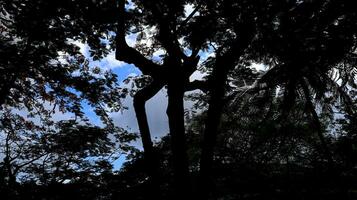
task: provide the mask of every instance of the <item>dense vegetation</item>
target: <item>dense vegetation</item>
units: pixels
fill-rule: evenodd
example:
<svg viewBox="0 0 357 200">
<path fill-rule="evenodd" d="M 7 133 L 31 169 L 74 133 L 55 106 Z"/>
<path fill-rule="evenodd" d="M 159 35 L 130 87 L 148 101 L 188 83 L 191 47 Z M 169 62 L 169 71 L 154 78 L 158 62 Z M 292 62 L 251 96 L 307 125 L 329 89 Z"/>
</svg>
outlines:
<svg viewBox="0 0 357 200">
<path fill-rule="evenodd" d="M 72 0 L 51 1 L 43 0 L 0 0 L 0 137 L 0 195 L 8 199 L 353 199 L 357 198 L 357 115 L 356 110 L 357 92 L 357 12 L 352 1 L 340 0 L 149 0 L 108 0 L 104 1 Z M 167 92 L 167 112 L 169 133 L 157 142 L 153 142 L 145 109 L 145 103 L 162 89 Z M 123 87 L 116 73 L 92 65 L 93 61 L 101 60 L 113 51 L 116 60 L 135 65 L 143 73 L 132 81 L 132 87 Z M 132 96 L 139 130 L 137 134 L 116 126 L 109 114 L 126 109 L 122 99 Z M 125 154 L 126 162 L 119 171 L 113 171 L 112 162 Z M 90 49 L 87 57 L 80 52 L 77 43 L 86 43 Z M 138 150 L 131 142 L 137 139 L 142 141 L 143 151 Z M 194 102 L 192 108 L 185 110 L 184 101 Z M 203 78 L 194 81 L 191 75 L 201 73 Z M 88 116 L 87 109 L 93 110 L 94 116 Z M 135 38 L 134 44 L 128 42 L 129 38 Z M 100 123 L 94 123 L 93 118 L 100 119 Z M 257 64 L 265 69 L 257 69 Z"/>
</svg>

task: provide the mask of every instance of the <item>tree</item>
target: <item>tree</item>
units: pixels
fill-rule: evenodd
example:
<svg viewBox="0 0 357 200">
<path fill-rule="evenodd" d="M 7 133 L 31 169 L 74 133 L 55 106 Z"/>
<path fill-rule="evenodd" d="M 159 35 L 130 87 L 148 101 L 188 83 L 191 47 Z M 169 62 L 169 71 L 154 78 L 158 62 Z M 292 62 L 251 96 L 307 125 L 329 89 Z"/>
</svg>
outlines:
<svg viewBox="0 0 357 200">
<path fill-rule="evenodd" d="M 97 67 L 89 67 L 89 61 L 79 52 L 79 48 L 71 41 L 87 41 L 92 48 L 91 52 L 94 59 L 99 59 L 111 51 L 99 40 L 107 35 L 109 30 L 103 27 L 107 26 L 91 17 L 92 9 L 95 4 L 84 1 L 76 2 L 71 1 L 53 2 L 40 1 L 36 2 L 10 1 L 1 1 L 1 46 L 2 52 L 1 69 L 1 99 L 0 103 L 2 107 L 6 105 L 22 109 L 21 106 L 26 107 L 30 112 L 34 109 L 43 110 L 42 103 L 37 103 L 41 100 L 49 102 L 59 107 L 61 111 L 69 111 L 74 113 L 79 117 L 83 115 L 81 102 L 84 98 L 95 110 L 97 114 L 106 120 L 104 104 L 115 110 L 120 109 L 120 91 L 117 86 L 117 76 L 109 71 L 102 71 Z M 76 7 L 88 8 L 76 13 Z M 107 5 L 102 5 L 104 13 Z"/>
<path fill-rule="evenodd" d="M 174 166 L 176 176 L 177 198 L 185 193 L 181 192 L 188 189 L 189 181 L 187 157 L 185 149 L 183 99 L 185 89 L 186 90 L 207 88 L 206 83 L 196 82 L 189 82 L 188 77 L 197 69 L 200 49 L 204 50 L 214 43 L 219 49 L 215 52 L 217 61 L 212 77 L 213 88 L 211 92 L 213 98 L 211 111 L 219 114 L 211 116 L 207 123 L 213 127 L 206 135 L 202 165 L 203 177 L 208 176 L 215 131 L 218 127 L 222 94 L 221 89 L 224 85 L 228 71 L 233 67 L 245 49 L 249 45 L 250 39 L 254 36 L 253 29 L 250 25 L 255 17 L 255 9 L 254 4 L 247 2 L 199 1 L 182 1 L 170 2 L 166 1 L 156 2 L 145 2 L 133 1 L 136 6 L 132 11 L 125 11 L 125 3 L 121 2 L 121 14 L 119 18 L 119 32 L 117 32 L 117 59 L 134 64 L 141 69 L 143 73 L 151 76 L 153 80 L 151 85 L 138 92 L 134 100 L 145 151 L 149 160 L 152 160 L 152 144 L 144 110 L 144 103 L 165 85 L 167 85 L 169 103 L 167 111 L 173 150 Z M 142 53 L 127 45 L 125 39 L 125 32 L 128 28 L 130 32 L 139 31 L 139 39 L 148 39 L 153 42 L 152 46 L 141 44 L 140 50 L 150 49 Z M 150 51 L 162 48 L 166 51 L 161 65 L 143 56 L 153 52 Z M 134 24 L 131 29 L 130 18 L 131 14 L 136 12 L 141 12 L 140 17 L 132 16 L 141 23 Z M 194 10 L 184 18 L 184 5 L 193 4 Z M 154 30 L 151 37 L 146 36 L 144 27 L 152 27 Z M 202 36 L 202 30 L 206 30 L 207 34 Z M 179 43 L 179 38 L 183 40 L 182 44 Z M 243 11 L 246 5 L 249 9 Z M 242 15 L 237 20 L 236 15 Z M 207 181 L 203 178 L 202 184 Z M 152 166 L 148 168 L 156 168 Z"/>
<path fill-rule="evenodd" d="M 5 139 L 0 143 L 1 153 L 4 157 L 3 162 L 0 162 L 0 168 L 6 182 L 4 187 L 9 191 L 10 198 L 15 198 L 21 191 L 19 185 L 28 182 L 32 181 L 40 185 L 45 185 L 69 183 L 81 181 L 89 183 L 93 181 L 98 174 L 102 174 L 107 170 L 112 170 L 112 162 L 132 149 L 127 143 L 136 138 L 135 135 L 127 133 L 123 130 L 111 127 L 105 127 L 101 128 L 73 120 L 64 120 L 57 122 L 52 125 L 48 124 L 39 124 L 29 121 L 19 114 L 14 114 L 8 109 L 2 116 L 0 120 L 2 130 L 1 137 Z"/>
<path fill-rule="evenodd" d="M 322 110 L 332 113 L 331 105 L 335 103 L 344 105 L 345 111 L 352 114 L 354 109 L 352 101 L 346 93 L 347 89 L 346 84 L 354 72 L 353 68 L 355 61 L 351 60 L 350 56 L 354 54 L 355 39 L 354 35 L 357 33 L 351 28 L 356 26 L 355 16 L 357 14 L 349 8 L 349 2 L 340 3 L 336 1 L 323 2 L 317 1 L 315 2 L 302 2 L 300 5 L 293 2 L 282 3 L 282 14 L 276 17 L 273 26 L 260 26 L 262 38 L 256 44 L 262 44 L 256 49 L 263 49 L 264 53 L 257 57 L 265 61 L 272 67 L 262 78 L 263 82 L 274 88 L 278 86 L 285 91 L 284 98 L 285 103 L 282 106 L 282 113 L 288 114 L 296 99 L 301 95 L 305 98 L 305 105 L 306 112 L 310 115 L 313 128 L 320 139 L 326 159 L 332 164 L 333 160 L 328 149 L 324 136 L 319 117 L 318 111 L 316 111 L 315 105 L 320 103 L 323 108 L 328 108 L 331 111 Z M 336 99 L 331 99 L 329 93 L 340 96 L 340 100 Z M 337 79 L 344 80 L 342 85 L 337 83 Z M 339 77 L 335 79 L 332 77 L 336 71 Z M 345 74 L 346 70 L 353 72 Z"/>
<path fill-rule="evenodd" d="M 209 99 L 200 159 L 199 198 L 208 199 L 209 195 L 204 191 L 213 189 L 213 179 L 210 175 L 213 166 L 216 142 L 220 131 L 224 130 L 220 125 L 225 107 L 233 99 L 235 104 L 245 107 L 250 112 L 256 106 L 244 100 L 246 93 L 255 92 L 249 99 L 262 99 L 267 118 L 277 123 L 279 136 L 293 128 L 292 123 L 298 127 L 305 127 L 305 119 L 309 118 L 309 124 L 320 140 L 321 152 L 332 167 L 334 161 L 322 122 L 325 116 L 333 116 L 333 103 L 341 106 L 344 113 L 353 121 L 355 113 L 354 99 L 348 93 L 355 89 L 355 73 L 348 73 L 351 69 L 355 70 L 356 22 L 356 14 L 350 2 L 277 0 L 265 1 L 212 1 L 186 0 L 137 1 L 73 1 L 68 0 L 59 2 L 33 1 L 5 1 L 1 3 L 2 50 L 9 55 L 4 56 L 0 70 L 9 76 L 1 76 L 1 105 L 24 107 L 31 111 L 35 108 L 45 114 L 37 99 L 53 102 L 81 117 L 81 100 L 85 99 L 96 108 L 97 113 L 109 126 L 111 121 L 107 118 L 103 103 L 114 109 L 120 109 L 120 90 L 115 86 L 116 76 L 109 72 L 101 74 L 104 78 L 97 75 L 98 69 L 90 67 L 78 50 L 73 48 L 73 41 L 89 42 L 93 59 L 98 59 L 104 56 L 111 50 L 115 50 L 116 59 L 134 65 L 140 69 L 149 82 L 134 95 L 134 105 L 143 145 L 146 166 L 152 188 L 149 192 L 150 198 L 159 198 L 161 179 L 159 171 L 159 159 L 153 144 L 145 110 L 145 102 L 155 95 L 162 88 L 166 87 L 168 96 L 168 114 L 173 163 L 175 199 L 187 199 L 194 198 L 188 193 L 192 190 L 190 172 L 190 164 L 187 153 L 184 108 L 183 104 L 186 91 L 201 89 Z M 250 73 L 250 65 L 255 62 L 265 64 L 268 68 L 266 72 L 261 74 Z M 204 69 L 208 75 L 203 81 L 190 81 L 190 77 L 198 68 Z M 137 38 L 136 45 L 129 45 L 126 39 L 129 35 Z M 67 63 L 57 57 L 62 53 L 68 56 Z M 302 105 L 304 112 L 293 113 L 295 108 Z M 332 74 L 337 71 L 341 81 L 332 78 Z M 106 37 L 109 42 L 108 46 L 100 42 Z M 279 100 L 277 112 L 273 101 Z M 340 99 L 331 98 L 330 93 L 340 97 Z M 272 95 L 283 95 L 277 100 Z M 292 122 L 295 114 L 299 120 Z M 320 113 L 317 105 L 324 108 Z M 206 56 L 209 52 L 215 56 Z M 23 64 L 30 67 L 21 68 Z M 22 99 L 19 93 L 27 98 Z"/>
<path fill-rule="evenodd" d="M 55 181 L 71 179 L 77 176 L 79 171 L 92 173 L 93 166 L 105 162 L 91 163 L 86 159 L 94 156 L 103 157 L 108 156 L 115 149 L 130 149 L 125 143 L 136 137 L 116 127 L 108 116 L 108 112 L 122 109 L 121 100 L 125 95 L 118 86 L 116 75 L 110 71 L 104 71 L 97 67 L 90 66 L 89 60 L 80 53 L 75 41 L 87 42 L 92 48 L 91 55 L 94 60 L 101 58 L 109 53 L 110 49 L 100 41 L 105 37 L 111 37 L 104 19 L 93 18 L 94 6 L 103 6 L 103 15 L 111 13 L 107 4 L 83 1 L 78 2 L 68 1 L 57 2 L 37 1 L 0 1 L 0 44 L 1 48 L 0 77 L 0 106 L 1 126 L 0 135 L 5 136 L 2 145 L 5 155 L 2 165 L 5 173 L 11 184 L 15 184 L 20 172 L 31 176 L 44 184 L 51 180 Z M 86 104 L 93 109 L 102 122 L 101 127 L 90 125 L 82 107 Z M 68 122 L 55 120 L 52 115 L 63 112 L 73 116 Z M 71 144 L 63 142 L 70 139 L 74 139 Z M 78 164 L 77 169 L 71 168 Z M 75 147 L 80 149 L 70 149 Z"/>
</svg>

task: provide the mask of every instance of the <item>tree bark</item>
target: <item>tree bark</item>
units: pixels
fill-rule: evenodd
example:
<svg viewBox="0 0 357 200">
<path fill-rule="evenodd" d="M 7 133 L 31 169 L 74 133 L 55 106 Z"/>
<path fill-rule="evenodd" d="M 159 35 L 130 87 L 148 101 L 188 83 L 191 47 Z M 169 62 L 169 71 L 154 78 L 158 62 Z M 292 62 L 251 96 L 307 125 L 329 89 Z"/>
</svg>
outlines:
<svg viewBox="0 0 357 200">
<path fill-rule="evenodd" d="M 217 55 L 216 63 L 212 73 L 212 77 L 210 93 L 209 105 L 206 122 L 205 123 L 205 129 L 203 135 L 202 150 L 200 166 L 199 194 L 201 199 L 207 199 L 209 195 L 209 191 L 213 191 L 212 170 L 214 155 L 214 149 L 221 121 L 222 114 L 224 106 L 225 85 L 227 80 L 229 71 L 234 68 L 247 47 L 249 46 L 250 42 L 254 35 L 249 31 L 253 31 L 251 25 L 246 25 L 244 34 L 243 34 L 232 42 L 231 47 L 222 55 Z"/>
<path fill-rule="evenodd" d="M 205 129 L 203 134 L 202 151 L 200 163 L 200 171 L 199 194 L 201 199 L 207 199 L 209 195 L 209 191 L 212 191 L 213 187 L 213 182 L 211 179 L 211 174 L 213 162 L 214 148 L 219 130 L 220 124 L 221 119 L 223 110 L 224 102 L 225 85 L 227 77 L 227 72 L 226 65 L 224 65 L 224 58 L 220 57 L 221 58 L 217 58 L 217 66 L 213 69 L 212 76 L 213 76 L 212 87 L 210 91 L 209 107 L 205 124 Z"/>
<path fill-rule="evenodd" d="M 144 155 L 146 170 L 151 179 L 150 183 L 149 192 L 150 198 L 153 197 L 156 199 L 160 198 L 160 182 L 159 165 L 159 161 L 157 156 L 154 150 L 152 141 L 148 122 L 146 113 L 145 106 L 146 101 L 153 97 L 164 85 L 161 81 L 153 81 L 151 84 L 136 93 L 134 97 L 134 107 L 139 128 L 143 146 L 144 150 Z"/>
<path fill-rule="evenodd" d="M 167 114 L 169 122 L 169 127 L 171 138 L 173 161 L 175 199 L 191 199 L 191 186 L 189 176 L 189 168 L 187 155 L 185 143 L 186 143 L 185 138 L 184 115 L 184 103 L 183 99 L 184 95 L 184 81 L 183 70 L 179 66 L 172 69 L 174 69 L 168 82 L 168 101 Z"/>
</svg>

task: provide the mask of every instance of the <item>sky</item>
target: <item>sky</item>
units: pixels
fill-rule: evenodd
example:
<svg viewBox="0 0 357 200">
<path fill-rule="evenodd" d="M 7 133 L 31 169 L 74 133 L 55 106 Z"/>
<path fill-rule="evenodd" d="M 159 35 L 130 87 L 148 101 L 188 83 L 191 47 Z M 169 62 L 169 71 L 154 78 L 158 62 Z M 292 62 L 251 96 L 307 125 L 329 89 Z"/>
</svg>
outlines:
<svg viewBox="0 0 357 200">
<path fill-rule="evenodd" d="M 157 141 L 169 132 L 168 119 L 166 114 L 167 102 L 166 90 L 162 89 L 152 98 L 146 103 L 146 108 L 147 116 L 152 138 L 153 140 Z M 113 51 L 109 53 L 106 57 L 98 61 L 93 61 L 89 54 L 90 47 L 86 44 L 77 42 L 73 42 L 79 47 L 81 52 L 90 62 L 89 66 L 97 66 L 105 70 L 111 70 L 118 75 L 118 80 L 122 87 L 126 87 L 123 82 L 123 80 L 130 76 L 133 77 L 141 75 L 141 73 L 139 69 L 133 65 L 122 62 L 115 59 L 115 52 Z M 122 102 L 128 109 L 115 113 L 110 113 L 110 115 L 116 125 L 131 132 L 139 132 L 133 105 L 133 98 L 129 96 Z M 91 107 L 84 103 L 82 104 L 85 113 L 92 122 L 97 125 L 100 125 L 100 121 L 96 116 Z M 209 49 L 205 52 L 200 52 L 199 54 L 201 58 L 200 63 L 209 57 L 214 56 L 213 49 Z M 190 81 L 199 80 L 206 75 L 196 70 L 190 77 Z M 125 155 L 114 162 L 114 168 L 119 169 L 125 160 Z M 136 39 L 135 35 L 129 35 L 126 39 L 128 44 L 132 47 Z M 185 101 L 185 109 L 191 109 L 193 105 L 193 102 Z M 264 70 L 264 66 L 260 64 L 253 64 L 252 67 L 260 70 Z M 159 55 L 163 54 L 162 50 L 154 53 L 153 59 L 158 59 Z M 133 143 L 137 148 L 142 149 L 142 145 L 140 140 Z M 190 6 L 186 9 L 192 9 Z M 197 90 L 192 92 L 198 92 Z"/>
<path fill-rule="evenodd" d="M 118 76 L 118 80 L 122 87 L 126 87 L 122 81 L 131 75 L 133 77 L 141 75 L 140 70 L 133 65 L 122 62 L 115 59 L 115 51 L 110 52 L 107 56 L 100 60 L 94 61 L 90 55 L 90 48 L 87 44 L 72 40 L 67 41 L 76 45 L 80 48 L 80 52 L 84 55 L 89 62 L 89 67 L 98 67 L 104 70 L 111 70 Z M 163 89 L 146 103 L 146 108 L 149 125 L 153 140 L 157 141 L 169 132 L 168 121 L 166 114 L 167 102 L 167 98 L 165 89 Z M 129 95 L 122 103 L 128 109 L 115 113 L 110 113 L 110 116 L 118 127 L 124 128 L 131 132 L 139 132 L 133 105 L 133 99 Z M 85 114 L 89 119 L 93 125 L 101 126 L 102 122 L 94 112 L 92 107 L 88 105 L 86 101 L 82 101 L 83 110 Z M 52 116 L 53 120 L 58 121 L 73 118 L 73 114 L 68 112 L 64 113 L 58 110 Z M 126 37 L 126 40 L 129 46 L 134 46 L 136 42 L 136 34 L 131 34 Z M 114 169 L 119 169 L 125 160 L 125 156 L 123 156 L 114 162 Z M 156 60 L 161 59 L 160 56 L 165 53 L 162 49 L 153 54 L 153 59 Z M 192 5 L 188 5 L 185 7 L 186 11 L 186 15 L 189 15 L 193 9 Z M 203 75 L 196 72 L 191 78 L 191 80 L 200 79 Z M 13 111 L 23 116 L 27 115 L 27 110 L 19 110 Z M 138 148 L 142 149 L 141 139 L 140 139 L 133 144 Z M 153 34 L 153 30 L 147 29 L 145 31 L 148 38 Z M 200 52 L 203 59 L 207 58 L 209 54 L 206 52 Z M 192 102 L 185 102 L 185 107 L 188 108 L 192 106 Z M 128 10 L 134 5 L 130 2 L 127 7 Z M 63 52 L 58 52 L 61 57 L 67 55 Z M 103 43 L 109 45 L 107 40 L 102 40 Z M 150 40 L 140 41 L 149 44 Z M 44 107 L 52 107 L 50 103 Z M 34 122 L 40 119 L 33 119 Z M 188 50 L 184 53 L 190 53 Z M 66 60 L 59 60 L 65 62 L 65 61 Z"/>
<path fill-rule="evenodd" d="M 133 77 L 141 75 L 141 73 L 139 69 L 133 65 L 122 62 L 115 59 L 115 54 L 114 50 L 101 60 L 95 61 L 90 57 L 90 48 L 87 44 L 76 41 L 68 41 L 76 45 L 80 48 L 80 52 L 89 60 L 89 67 L 98 67 L 104 70 L 112 70 L 118 77 L 119 84 L 123 87 L 128 87 L 122 81 L 130 76 Z M 153 141 L 157 141 L 169 132 L 168 119 L 166 114 L 167 102 L 167 94 L 165 89 L 163 89 L 146 103 L 146 109 L 148 121 Z M 139 132 L 133 105 L 133 98 L 129 96 L 121 103 L 129 109 L 118 112 L 109 114 L 116 126 L 126 129 L 130 132 Z M 101 121 L 94 112 L 92 107 L 88 105 L 84 100 L 82 106 L 85 114 L 91 122 L 93 124 L 99 126 L 103 125 Z M 65 119 L 73 118 L 73 114 L 68 112 L 64 113 L 57 110 L 52 117 L 55 121 L 59 121 Z M 123 155 L 113 163 L 114 166 L 114 170 L 118 170 L 126 160 L 125 155 Z M 209 49 L 208 51 L 199 53 L 201 58 L 200 63 L 209 57 L 214 56 L 213 49 Z M 190 81 L 202 79 L 205 74 L 195 71 L 190 78 Z M 126 38 L 128 43 L 131 47 L 136 41 L 135 35 L 130 35 Z M 193 102 L 185 101 L 185 109 L 191 110 Z M 133 145 L 142 150 L 141 140 L 140 139 L 133 143 Z M 159 59 L 159 55 L 164 53 L 162 50 L 154 53 L 153 59 Z M 26 116 L 27 112 L 19 109 L 18 114 Z M 52 107 L 49 102 L 49 105 L 45 105 L 45 107 Z M 259 69 L 262 66 L 256 65 Z M 192 92 L 198 92 L 197 90 Z"/>
<path fill-rule="evenodd" d="M 133 77 L 141 75 L 141 71 L 133 65 L 122 62 L 115 59 L 115 53 L 114 51 L 110 53 L 105 57 L 98 61 L 93 61 L 90 56 L 89 51 L 88 45 L 83 43 L 75 42 L 76 45 L 80 47 L 80 51 L 86 58 L 90 60 L 90 66 L 97 66 L 105 70 L 111 70 L 118 75 L 118 81 L 121 86 L 125 87 L 123 81 L 130 76 Z M 146 106 L 150 125 L 154 136 L 157 137 L 163 136 L 167 131 L 166 123 L 167 121 L 165 112 L 167 103 L 166 100 L 166 94 L 164 90 L 162 90 L 156 95 L 148 101 Z M 118 126 L 134 131 L 138 131 L 138 127 L 136 123 L 135 113 L 133 109 L 133 101 L 132 97 L 128 96 L 123 103 L 129 109 L 116 113 L 111 113 L 110 115 Z M 85 106 L 85 111 L 88 116 L 94 117 L 94 113 L 90 110 L 92 109 L 84 104 L 82 105 Z M 127 38 L 129 44 L 133 42 L 134 38 Z"/>
<path fill-rule="evenodd" d="M 167 98 L 165 89 L 163 89 L 146 103 L 146 109 L 148 121 L 153 141 L 154 140 L 158 140 L 169 132 L 168 123 L 168 119 L 166 114 L 167 102 Z M 89 66 L 93 67 L 97 66 L 104 70 L 111 70 L 118 75 L 118 79 L 120 84 L 125 87 L 123 80 L 130 76 L 133 77 L 141 75 L 140 70 L 133 65 L 122 62 L 115 59 L 115 52 L 113 51 L 109 53 L 106 57 L 98 61 L 93 61 L 89 54 L 90 47 L 86 44 L 75 41 L 69 41 L 80 47 L 81 52 L 89 61 Z M 128 109 L 115 113 L 110 113 L 110 115 L 116 125 L 131 132 L 139 132 L 133 105 L 133 98 L 129 96 L 122 102 L 124 106 L 128 107 Z M 90 106 L 89 107 L 84 101 L 82 105 L 86 116 L 96 125 L 100 125 L 101 123 L 99 119 L 98 119 Z M 213 48 L 211 48 L 204 52 L 200 51 L 199 55 L 201 58 L 199 64 L 201 63 L 209 57 L 214 57 Z M 136 34 L 132 34 L 125 37 L 129 46 L 134 46 L 136 42 Z M 205 74 L 195 71 L 190 78 L 190 81 L 201 79 Z M 114 162 L 114 168 L 118 170 L 125 160 L 125 156 L 120 158 Z M 185 12 L 186 18 L 194 10 L 193 6 L 189 4 L 185 6 Z M 160 59 L 160 55 L 164 54 L 163 49 L 153 53 L 153 59 L 155 60 Z M 185 101 L 185 109 L 191 109 L 193 105 L 193 102 Z M 133 144 L 140 149 L 142 149 L 142 145 L 140 139 Z M 153 30 L 148 29 L 144 31 L 148 37 L 153 34 Z M 131 9 L 134 5 L 130 0 L 127 9 Z M 264 68 L 260 65 L 256 64 L 252 66 L 258 69 Z M 150 40 L 140 41 L 146 44 L 151 44 Z M 102 42 L 109 46 L 108 41 L 102 39 Z M 190 54 L 190 50 L 184 49 L 185 54 Z M 198 12 L 194 15 L 200 14 Z"/>
<path fill-rule="evenodd" d="M 168 122 L 166 114 L 167 100 L 166 93 L 164 89 L 159 92 L 151 99 L 146 103 L 146 108 L 148 119 L 149 124 L 152 135 L 152 140 L 157 140 L 161 137 L 168 133 Z M 111 52 L 104 58 L 98 61 L 94 61 L 91 59 L 89 51 L 90 50 L 89 45 L 78 42 L 74 42 L 80 49 L 81 53 L 90 61 L 89 65 L 93 67 L 97 66 L 105 70 L 111 70 L 118 75 L 118 81 L 121 86 L 125 87 L 123 80 L 130 76 L 133 77 L 141 75 L 140 70 L 133 65 L 122 62 L 115 59 L 115 51 Z M 128 108 L 122 111 L 114 113 L 110 113 L 110 116 L 118 127 L 124 128 L 131 132 L 139 132 L 133 105 L 133 98 L 129 96 L 121 103 Z M 93 124 L 100 125 L 100 120 L 96 116 L 91 107 L 84 102 L 82 105 L 85 113 Z M 125 156 L 121 156 L 118 160 L 114 162 L 114 168 L 116 169 L 120 168 L 120 167 L 125 160 Z M 129 44 L 134 43 L 135 38 L 130 35 L 127 39 Z M 142 149 L 142 146 L 140 140 L 133 144 L 140 149 Z"/>
</svg>

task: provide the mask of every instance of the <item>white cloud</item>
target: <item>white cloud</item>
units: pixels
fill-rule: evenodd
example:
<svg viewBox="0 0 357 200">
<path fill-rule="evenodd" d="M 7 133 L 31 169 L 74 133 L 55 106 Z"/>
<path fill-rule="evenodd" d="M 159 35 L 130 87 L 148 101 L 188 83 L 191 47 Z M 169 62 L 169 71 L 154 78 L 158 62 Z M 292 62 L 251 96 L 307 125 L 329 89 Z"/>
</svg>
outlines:
<svg viewBox="0 0 357 200">
<path fill-rule="evenodd" d="M 90 65 L 92 67 L 97 66 L 105 70 L 108 70 L 122 67 L 122 66 L 126 65 L 126 63 L 121 61 L 118 61 L 115 57 L 115 51 L 111 51 L 107 56 L 102 59 L 97 61 L 93 61 L 93 60 L 90 56 L 90 51 L 89 53 L 90 48 L 88 44 L 86 43 L 82 43 L 78 41 L 75 41 L 69 40 L 69 42 L 74 44 L 80 48 L 80 53 L 84 55 L 90 62 L 89 66 Z M 103 41 L 106 42 L 108 41 Z"/>
<path fill-rule="evenodd" d="M 193 12 L 195 8 L 193 4 L 187 4 L 184 6 L 185 16 L 186 17 L 187 17 Z M 199 14 L 199 12 L 197 12 L 192 16 L 198 16 Z"/>
<path fill-rule="evenodd" d="M 156 137 L 161 137 L 167 133 L 168 133 L 168 122 L 166 113 L 167 103 L 166 91 L 164 89 L 160 91 L 152 98 L 146 103 L 146 108 L 147 116 L 153 140 Z M 139 130 L 133 105 L 133 97 L 129 97 L 122 103 L 129 108 L 124 111 L 116 113 L 112 113 L 111 116 L 114 120 L 115 124 L 121 127 L 126 128 L 134 132 L 138 132 Z"/>
<path fill-rule="evenodd" d="M 208 73 L 203 73 L 199 71 L 195 71 L 190 77 L 189 79 L 191 82 L 197 80 L 202 80 L 204 76 L 208 75 L 206 74 Z"/>
<path fill-rule="evenodd" d="M 255 69 L 258 71 L 266 71 L 267 70 L 267 66 L 261 63 L 251 63 L 251 64 L 250 68 Z"/>
<path fill-rule="evenodd" d="M 136 39 L 138 34 L 134 33 L 136 34 L 130 34 L 125 37 L 127 43 L 130 47 L 134 47 L 136 43 Z"/>
<path fill-rule="evenodd" d="M 90 53 L 89 52 L 90 48 L 88 44 L 87 43 L 83 43 L 79 41 L 75 41 L 70 39 L 69 38 L 68 43 L 71 43 L 79 47 L 81 49 L 79 50 L 81 54 L 82 54 L 86 57 L 90 57 Z"/>
<path fill-rule="evenodd" d="M 129 10 L 134 9 L 136 5 L 130 0 L 128 0 L 126 6 L 125 4 L 125 9 Z"/>
<path fill-rule="evenodd" d="M 167 92 L 166 89 L 163 89 L 157 93 L 154 97 L 147 102 L 146 107 L 149 125 L 150 125 L 150 129 L 153 137 L 161 137 L 165 135 L 169 132 L 168 121 L 168 120 L 166 112 L 168 102 L 167 101 L 167 95 L 166 97 Z"/>
<path fill-rule="evenodd" d="M 90 62 L 90 66 L 99 66 L 101 69 L 106 70 L 111 70 L 113 69 L 122 67 L 127 64 L 127 63 L 120 61 L 115 58 L 115 51 L 111 51 L 107 56 L 100 60 L 96 61 L 91 60 Z"/>
<path fill-rule="evenodd" d="M 153 55 L 154 57 L 158 57 L 164 55 L 165 53 L 166 52 L 162 49 L 159 50 L 154 52 Z"/>
</svg>

